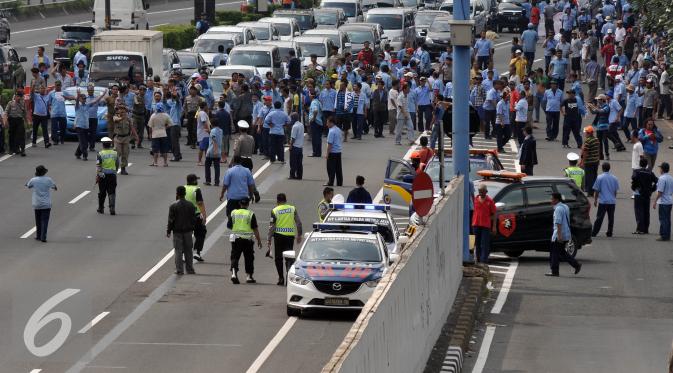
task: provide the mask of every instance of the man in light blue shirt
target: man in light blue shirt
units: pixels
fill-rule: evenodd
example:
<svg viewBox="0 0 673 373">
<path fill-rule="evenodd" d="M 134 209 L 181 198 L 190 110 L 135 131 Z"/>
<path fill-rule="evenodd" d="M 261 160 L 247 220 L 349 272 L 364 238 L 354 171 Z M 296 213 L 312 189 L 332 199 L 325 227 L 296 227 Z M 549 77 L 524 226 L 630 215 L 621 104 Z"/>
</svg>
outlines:
<svg viewBox="0 0 673 373">
<path fill-rule="evenodd" d="M 619 187 L 619 182 L 617 178 L 609 172 L 611 167 L 609 162 L 602 162 L 602 174 L 598 176 L 593 186 L 594 196 L 594 206 L 598 208 L 597 213 L 592 232 L 592 237 L 596 237 L 601 228 L 606 213 L 608 214 L 608 220 L 607 237 L 612 237 L 614 222 L 614 215 L 616 204 L 616 198 Z"/>
<path fill-rule="evenodd" d="M 417 128 L 419 132 L 428 131 L 432 130 L 432 92 L 427 81 L 427 77 L 420 77 L 420 86 L 415 89 L 416 101 L 418 108 L 418 119 Z"/>
<path fill-rule="evenodd" d="M 341 154 L 342 150 L 343 132 L 336 126 L 332 117 L 327 119 L 327 125 L 329 129 L 327 140 L 327 166 L 328 182 L 323 186 L 334 186 L 335 177 L 336 179 L 337 186 L 343 186 L 343 178 Z"/>
<path fill-rule="evenodd" d="M 546 115 L 546 141 L 554 141 L 558 135 L 559 129 L 560 113 L 560 109 L 563 98 L 563 91 L 560 89 L 557 81 L 552 79 L 550 84 L 551 88 L 546 90 L 542 100 L 546 103 L 545 109 Z"/>
<path fill-rule="evenodd" d="M 295 112 L 291 114 L 290 120 L 293 123 L 290 134 L 290 179 L 301 180 L 303 176 L 303 156 L 304 134 L 304 125 L 299 120 L 299 114 Z"/>
<path fill-rule="evenodd" d="M 482 74 L 482 83 L 481 83 L 486 93 L 487 92 L 492 88 L 493 88 L 494 76 L 494 72 L 489 70 L 485 78 Z"/>
<path fill-rule="evenodd" d="M 576 261 L 573 257 L 569 255 L 565 249 L 566 243 L 571 239 L 570 220 L 570 210 L 568 206 L 562 202 L 562 195 L 557 192 L 553 192 L 551 198 L 551 203 L 554 208 L 553 219 L 553 230 L 550 247 L 550 266 L 551 272 L 545 274 L 546 276 L 559 277 L 559 264 L 561 260 L 568 262 L 574 269 L 574 273 L 577 274 L 580 272 L 582 265 Z"/>
<path fill-rule="evenodd" d="M 521 35 L 520 39 L 521 39 L 524 56 L 528 62 L 528 68 L 529 72 L 532 67 L 533 62 L 535 58 L 535 52 L 537 45 L 538 37 L 538 33 L 535 29 L 535 26 L 531 23 L 528 24 L 528 29 L 524 31 Z"/>
<path fill-rule="evenodd" d="M 269 126 L 269 136 L 271 145 L 270 148 L 270 159 L 271 163 L 275 162 L 276 158 L 282 163 L 285 164 L 284 155 L 284 145 L 285 137 L 284 126 L 290 124 L 290 119 L 286 113 L 281 109 L 282 105 L 279 101 L 274 104 L 274 110 L 270 111 L 264 120 L 264 123 Z"/>
<path fill-rule="evenodd" d="M 225 172 L 222 183 L 222 188 L 219 200 L 223 202 L 225 193 L 227 197 L 227 204 L 226 208 L 227 216 L 230 217 L 233 210 L 239 208 L 239 201 L 245 198 L 253 199 L 253 196 L 256 189 L 254 178 L 249 169 L 241 165 L 242 159 L 241 155 L 235 155 L 232 162 L 233 166 Z"/>
<path fill-rule="evenodd" d="M 486 32 L 482 31 L 479 39 L 475 42 L 474 49 L 474 54 L 476 55 L 478 67 L 481 69 L 486 69 L 491 58 L 493 50 L 493 45 L 492 41 L 486 38 Z"/>
<path fill-rule="evenodd" d="M 504 153 L 504 144 L 508 142 L 511 136 L 510 117 L 510 112 L 509 91 L 505 89 L 502 94 L 502 99 L 497 103 L 496 110 L 496 124 L 493 131 L 496 132 L 497 138 L 497 145 L 498 151 Z"/>
<path fill-rule="evenodd" d="M 66 127 L 67 122 L 66 117 L 65 98 L 63 97 L 62 82 L 57 80 L 54 85 L 54 90 L 49 93 L 48 104 L 49 104 L 52 133 L 52 140 L 54 144 L 64 144 Z"/>
<path fill-rule="evenodd" d="M 94 88 L 93 84 L 89 84 L 87 88 L 87 96 L 86 100 L 88 113 L 89 130 L 88 135 L 88 139 L 89 151 L 93 152 L 95 148 L 96 135 L 98 126 L 98 106 L 97 102 L 100 100 L 94 95 Z M 92 104 L 95 102 L 97 104 Z"/>
<path fill-rule="evenodd" d="M 326 81 L 322 90 L 319 95 L 319 100 L 321 104 L 323 113 L 323 118 L 327 118 L 334 115 L 336 98 L 337 92 L 333 89 L 331 85 L 331 81 Z"/>
<path fill-rule="evenodd" d="M 486 139 L 491 139 L 491 129 L 495 133 L 496 110 L 496 106 L 500 98 L 500 91 L 503 87 L 503 82 L 499 80 L 494 82 L 494 86 L 486 92 L 486 96 L 482 107 L 484 111 L 484 121 L 485 131 L 484 135 Z"/>
<path fill-rule="evenodd" d="M 626 100 L 625 107 L 623 115 L 624 119 L 622 128 L 625 134 L 630 136 L 632 130 L 638 130 L 637 121 L 637 111 L 638 97 L 633 86 L 631 85 L 626 87 Z M 631 129 L 628 128 L 631 126 Z"/>
<path fill-rule="evenodd" d="M 656 241 L 670 241 L 671 231 L 671 212 L 673 205 L 673 177 L 669 175 L 670 167 L 667 162 L 662 162 L 659 167 L 661 174 L 657 182 L 657 195 L 653 204 L 652 208 L 655 209 L 659 208 L 660 236 Z"/>
<path fill-rule="evenodd" d="M 551 78 L 556 80 L 558 84 L 558 88 L 563 92 L 566 77 L 566 73 L 568 68 L 568 63 L 567 59 L 563 57 L 563 51 L 560 49 L 556 49 L 556 57 L 552 59 L 549 66 L 548 73 Z"/>
<path fill-rule="evenodd" d="M 312 153 L 311 157 L 321 157 L 322 151 L 323 116 L 323 108 L 321 100 L 316 95 L 315 90 L 311 89 L 309 92 L 311 103 L 309 109 L 309 124 L 311 133 Z"/>
<path fill-rule="evenodd" d="M 33 116 L 32 145 L 36 147 L 36 143 L 38 135 L 38 129 L 42 128 L 42 136 L 43 134 L 45 148 L 49 148 L 51 146 L 48 128 L 48 121 L 49 115 L 48 108 L 49 96 L 44 85 L 39 87 L 39 91 L 32 95 L 33 99 Z M 54 135 L 53 131 L 51 135 Z"/>
<path fill-rule="evenodd" d="M 25 184 L 27 188 L 32 189 L 32 206 L 35 212 L 36 234 L 35 239 L 43 242 L 47 242 L 46 238 L 50 213 L 52 205 L 51 196 L 51 190 L 57 190 L 57 186 L 50 177 L 46 176 L 47 170 L 44 166 L 40 165 L 36 167 L 35 177 L 32 178 Z"/>
</svg>

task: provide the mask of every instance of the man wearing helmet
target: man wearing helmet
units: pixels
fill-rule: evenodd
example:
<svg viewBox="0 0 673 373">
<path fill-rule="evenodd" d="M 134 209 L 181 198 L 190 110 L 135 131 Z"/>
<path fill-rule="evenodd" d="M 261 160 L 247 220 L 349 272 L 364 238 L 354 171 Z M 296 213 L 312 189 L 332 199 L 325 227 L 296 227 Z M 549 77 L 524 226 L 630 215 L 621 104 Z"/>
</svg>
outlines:
<svg viewBox="0 0 673 373">
<path fill-rule="evenodd" d="M 111 215 L 115 215 L 116 178 L 119 167 L 119 160 L 117 152 L 112 147 L 112 139 L 105 137 L 100 140 L 103 144 L 103 148 L 97 155 L 97 160 L 96 164 L 97 168 L 97 173 L 96 180 L 99 187 L 98 200 L 98 206 L 97 213 L 104 214 L 104 203 L 106 195 L 109 197 L 109 210 Z"/>
</svg>

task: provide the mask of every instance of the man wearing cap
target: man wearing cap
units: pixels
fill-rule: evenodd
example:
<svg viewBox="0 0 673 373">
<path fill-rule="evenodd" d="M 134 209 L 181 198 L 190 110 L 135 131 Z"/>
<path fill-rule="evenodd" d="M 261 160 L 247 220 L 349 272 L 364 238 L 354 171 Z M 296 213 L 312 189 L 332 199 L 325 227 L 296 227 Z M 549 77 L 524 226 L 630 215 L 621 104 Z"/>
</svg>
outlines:
<svg viewBox="0 0 673 373">
<path fill-rule="evenodd" d="M 115 148 L 121 160 L 121 175 L 128 175 L 126 169 L 128 166 L 128 157 L 130 152 L 129 147 L 132 136 L 138 142 L 138 138 L 135 127 L 131 123 L 127 113 L 128 110 L 125 104 L 119 103 L 114 111 L 111 123 L 112 129 L 111 133 L 113 137 Z"/>
<path fill-rule="evenodd" d="M 520 153 L 518 162 L 521 168 L 521 172 L 523 172 L 530 176 L 534 176 L 534 166 L 538 164 L 537 154 L 536 147 L 536 140 L 533 135 L 533 131 L 532 127 L 524 127 L 524 133 L 525 137 L 520 147 Z"/>
<path fill-rule="evenodd" d="M 105 137 L 101 139 L 103 145 L 103 149 L 97 153 L 97 171 L 96 182 L 99 186 L 98 201 L 98 207 L 97 212 L 103 214 L 106 195 L 108 196 L 108 204 L 110 215 L 115 215 L 115 204 L 117 180 L 117 171 L 120 165 L 118 155 L 116 151 L 112 149 L 112 139 Z"/>
<path fill-rule="evenodd" d="M 566 248 L 567 242 L 571 240 L 572 236 L 570 225 L 570 210 L 568 206 L 562 202 L 562 193 L 554 192 L 551 197 L 551 203 L 554 208 L 553 219 L 553 231 L 550 246 L 550 266 L 551 272 L 545 274 L 545 276 L 559 277 L 559 264 L 561 259 L 567 262 L 574 268 L 574 274 L 578 274 L 583 266 L 572 257 L 567 253 Z"/>
<path fill-rule="evenodd" d="M 196 148 L 196 114 L 199 108 L 199 105 L 204 99 L 198 95 L 198 89 L 193 85 L 189 87 L 189 95 L 184 98 L 183 109 L 184 116 L 187 120 L 187 141 L 186 145 L 194 149 Z M 192 79 L 193 81 L 195 79 L 193 74 Z M 194 73 L 198 77 L 198 73 Z"/>
<path fill-rule="evenodd" d="M 31 178 L 25 185 L 28 189 L 32 189 L 32 206 L 34 210 L 36 233 L 35 239 L 46 243 L 48 224 L 52 205 L 51 194 L 51 190 L 57 191 L 57 187 L 53 180 L 49 177 L 44 175 L 49 171 L 42 165 L 38 165 L 35 170 L 35 177 Z"/>
<path fill-rule="evenodd" d="M 559 130 L 560 110 L 563 97 L 563 92 L 556 79 L 551 79 L 550 88 L 545 91 L 544 98 L 546 102 L 545 112 L 546 114 L 546 141 L 553 141 L 557 138 Z"/>
<path fill-rule="evenodd" d="M 176 189 L 176 202 L 170 205 L 167 226 L 167 237 L 170 238 L 173 233 L 173 242 L 176 270 L 176 275 L 183 275 L 186 268 L 188 274 L 194 274 L 192 246 L 193 245 L 192 234 L 194 230 L 197 210 L 193 203 L 186 200 L 186 186 L 178 186 Z"/>
<path fill-rule="evenodd" d="M 159 155 L 163 158 L 163 166 L 168 167 L 167 154 L 170 147 L 167 131 L 168 128 L 173 125 L 172 121 L 169 115 L 165 113 L 165 106 L 161 103 L 157 103 L 155 107 L 155 113 L 151 114 L 150 119 L 148 122 L 148 126 L 151 136 L 151 145 L 153 153 L 153 161 L 151 165 L 156 167 Z"/>
<path fill-rule="evenodd" d="M 522 43 L 523 52 L 525 59 L 527 62 L 527 71 L 530 71 L 532 68 L 533 62 L 535 58 L 535 51 L 537 46 L 538 36 L 537 27 L 533 23 L 529 23 L 527 29 L 522 33 L 520 38 Z"/>
<path fill-rule="evenodd" d="M 591 125 L 584 128 L 585 137 L 581 154 L 581 159 L 579 166 L 583 168 L 585 172 L 585 180 L 584 189 L 586 193 L 590 193 L 597 176 L 598 165 L 600 161 L 600 147 L 599 140 L 594 135 L 594 129 Z"/>
<path fill-rule="evenodd" d="M 244 256 L 246 277 L 246 283 L 256 283 L 253 277 L 254 269 L 254 248 L 253 235 L 256 240 L 260 250 L 262 245 L 256 217 L 254 213 L 248 209 L 250 201 L 247 197 L 240 201 L 240 207 L 231 212 L 231 219 L 228 220 L 227 226 L 232 232 L 230 239 L 232 246 L 230 260 L 231 258 L 231 281 L 235 284 L 239 284 L 238 273 L 239 269 L 238 265 L 241 254 Z"/>
<path fill-rule="evenodd" d="M 578 167 L 578 162 L 580 157 L 577 153 L 571 152 L 567 154 L 569 166 L 564 169 L 564 176 L 573 180 L 573 181 L 581 190 L 583 187 L 585 175 L 585 172 L 582 168 Z"/>
<path fill-rule="evenodd" d="M 642 102 L 643 118 L 646 120 L 650 118 L 654 118 L 656 111 L 659 93 L 657 91 L 654 87 L 654 83 L 652 79 L 647 79 L 645 88 L 642 95 Z"/>
<path fill-rule="evenodd" d="M 195 208 L 194 237 L 194 243 L 193 250 L 194 254 L 193 258 L 200 262 L 204 261 L 201 255 L 207 231 L 206 228 L 207 216 L 205 204 L 201 190 L 198 186 L 198 176 L 194 174 L 189 174 L 186 178 L 186 185 L 184 185 L 186 192 L 185 199 L 191 203 L 192 203 Z"/>
<path fill-rule="evenodd" d="M 274 259 L 278 277 L 277 285 L 284 285 L 285 271 L 284 273 L 283 252 L 293 250 L 295 238 L 297 244 L 301 243 L 302 237 L 302 224 L 295 206 L 287 203 L 287 199 L 284 193 L 277 194 L 277 205 L 272 209 L 268 235 L 267 248 L 271 249 L 272 238 L 273 239 L 274 249 Z"/>
<path fill-rule="evenodd" d="M 662 162 L 659 166 L 661 174 L 656 184 L 657 197 L 656 196 L 652 206 L 653 209 L 659 209 L 658 215 L 659 217 L 660 227 L 659 232 L 660 236 L 656 241 L 670 241 L 671 231 L 671 212 L 673 205 L 673 177 L 669 174 L 670 168 L 669 164 L 666 162 Z"/>
<path fill-rule="evenodd" d="M 518 76 L 521 81 L 525 79 L 526 73 L 527 68 L 529 64 L 527 60 L 523 57 L 521 49 L 517 49 L 515 52 L 515 56 L 511 59 L 509 65 L 511 69 L 512 65 L 515 68 L 516 76 Z"/>
<path fill-rule="evenodd" d="M 580 132 L 582 117 L 581 117 L 578 99 L 575 90 L 572 89 L 568 89 L 566 99 L 564 99 L 561 105 L 561 112 L 564 117 L 562 139 L 562 146 L 565 148 L 570 148 L 569 141 L 570 133 L 572 133 L 575 139 L 578 148 L 582 148 L 582 140 Z"/>
</svg>

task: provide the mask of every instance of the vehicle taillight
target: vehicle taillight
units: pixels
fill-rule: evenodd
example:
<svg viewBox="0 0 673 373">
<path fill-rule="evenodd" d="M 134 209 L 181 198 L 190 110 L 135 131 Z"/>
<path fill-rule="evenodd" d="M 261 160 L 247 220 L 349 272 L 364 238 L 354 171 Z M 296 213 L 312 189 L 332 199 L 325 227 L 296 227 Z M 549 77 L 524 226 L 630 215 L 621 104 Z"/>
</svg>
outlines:
<svg viewBox="0 0 673 373">
<path fill-rule="evenodd" d="M 55 44 L 55 45 L 60 46 L 65 46 L 66 42 L 64 39 L 56 39 Z"/>
</svg>

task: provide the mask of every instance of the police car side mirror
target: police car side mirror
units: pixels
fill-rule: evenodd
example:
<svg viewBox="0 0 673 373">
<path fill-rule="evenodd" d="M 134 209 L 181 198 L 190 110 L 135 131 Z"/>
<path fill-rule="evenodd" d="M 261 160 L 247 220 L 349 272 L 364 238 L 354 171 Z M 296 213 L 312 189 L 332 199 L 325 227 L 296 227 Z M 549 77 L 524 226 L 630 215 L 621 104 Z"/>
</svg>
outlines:
<svg viewBox="0 0 673 373">
<path fill-rule="evenodd" d="M 406 183 L 412 183 L 414 179 L 414 175 L 404 175 L 403 177 L 403 181 Z"/>
<path fill-rule="evenodd" d="M 398 239 L 398 244 L 403 245 L 408 243 L 409 241 L 409 237 L 405 235 L 400 235 Z"/>
<path fill-rule="evenodd" d="M 290 259 L 294 260 L 296 258 L 296 254 L 295 254 L 294 250 L 290 250 L 288 251 L 284 251 L 283 254 L 282 253 L 284 259 Z"/>
<path fill-rule="evenodd" d="M 505 207 L 505 203 L 501 202 L 497 202 L 496 204 L 495 202 L 496 209 L 503 209 Z"/>
<path fill-rule="evenodd" d="M 397 254 L 391 253 L 389 256 L 389 264 L 391 265 L 398 261 L 400 257 L 399 254 Z"/>
</svg>

